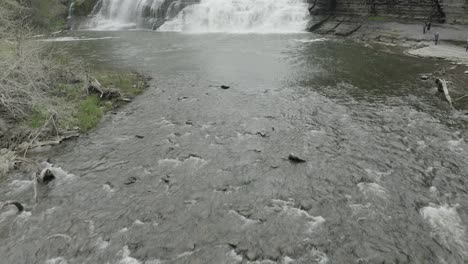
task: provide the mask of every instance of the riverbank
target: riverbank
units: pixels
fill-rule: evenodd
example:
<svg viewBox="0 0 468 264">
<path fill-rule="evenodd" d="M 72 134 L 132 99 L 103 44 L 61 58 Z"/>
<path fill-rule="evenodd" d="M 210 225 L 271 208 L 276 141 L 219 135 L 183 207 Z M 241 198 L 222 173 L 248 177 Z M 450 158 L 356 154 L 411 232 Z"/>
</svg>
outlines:
<svg viewBox="0 0 468 264">
<path fill-rule="evenodd" d="M 16 62 L 16 68 L 11 68 L 10 71 L 5 70 L 1 79 L 3 83 L 9 83 L 10 87 L 5 85 L 0 87 L 0 178 L 19 161 L 16 157 L 26 158 L 30 153 L 37 153 L 48 151 L 51 147 L 71 138 L 77 137 L 97 126 L 104 115 L 110 112 L 114 113 L 119 107 L 132 101 L 134 97 L 140 94 L 148 87 L 147 78 L 138 73 L 128 70 L 117 69 L 109 65 L 101 65 L 97 67 L 80 59 L 75 59 L 71 54 L 43 42 L 38 50 L 31 54 L 26 54 L 24 59 L 20 56 L 14 54 L 13 49 L 7 45 L 0 45 L 0 50 L 4 51 L 1 55 L 3 68 Z M 30 77 L 31 81 L 22 81 Z"/>
<path fill-rule="evenodd" d="M 468 110 L 468 88 L 468 74 L 464 73 L 468 70 L 468 54 L 465 49 L 468 36 L 466 25 L 433 24 L 431 30 L 425 33 L 423 31 L 423 24 L 419 22 L 403 20 L 392 20 L 388 18 L 380 17 L 354 18 L 338 17 L 330 17 L 326 18 L 319 18 L 310 24 L 310 31 L 318 34 L 343 36 L 355 41 L 369 45 L 374 44 L 379 45 L 392 46 L 396 48 L 398 52 L 402 52 L 410 56 L 414 56 L 425 58 L 445 60 L 450 63 L 443 64 L 437 71 L 428 73 L 421 76 L 414 76 L 425 82 L 433 82 L 436 88 L 435 81 L 439 77 L 447 80 L 449 85 L 449 91 L 454 99 L 454 105 L 455 109 L 464 111 Z M 437 46 L 434 42 L 434 35 L 437 31 L 440 36 L 440 40 Z"/>
</svg>

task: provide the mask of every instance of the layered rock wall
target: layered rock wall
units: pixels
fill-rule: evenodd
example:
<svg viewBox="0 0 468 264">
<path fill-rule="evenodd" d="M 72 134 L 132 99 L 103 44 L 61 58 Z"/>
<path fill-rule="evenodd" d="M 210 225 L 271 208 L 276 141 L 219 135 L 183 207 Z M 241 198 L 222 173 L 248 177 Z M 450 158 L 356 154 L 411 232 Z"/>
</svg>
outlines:
<svg viewBox="0 0 468 264">
<path fill-rule="evenodd" d="M 326 15 L 349 16 L 364 16 L 373 17 L 376 19 L 387 17 L 417 20 L 426 20 L 430 19 L 437 22 L 462 23 L 468 23 L 468 0 L 312 0 L 310 10 L 312 15 Z"/>
</svg>

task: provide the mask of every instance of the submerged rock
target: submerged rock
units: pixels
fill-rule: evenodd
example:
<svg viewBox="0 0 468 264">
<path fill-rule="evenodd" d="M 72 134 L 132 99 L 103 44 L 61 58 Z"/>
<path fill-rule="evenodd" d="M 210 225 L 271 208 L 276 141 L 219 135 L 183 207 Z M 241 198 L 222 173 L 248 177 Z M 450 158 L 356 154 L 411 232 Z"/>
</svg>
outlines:
<svg viewBox="0 0 468 264">
<path fill-rule="evenodd" d="M 128 178 L 124 183 L 126 185 L 130 185 L 136 183 L 137 179 L 136 177 L 132 176 Z"/>
<path fill-rule="evenodd" d="M 3 207 L 11 206 L 11 205 L 16 207 L 18 211 L 18 215 L 19 214 L 24 211 L 24 207 L 21 203 L 14 201 L 7 201 L 9 202 L 1 203 L 0 204 L 0 209 L 5 208 Z"/>
<path fill-rule="evenodd" d="M 228 89 L 231 87 L 226 85 L 221 85 L 220 88 L 223 89 Z"/>
<path fill-rule="evenodd" d="M 269 137 L 269 136 L 268 132 L 267 132 L 263 130 L 256 133 L 256 134 L 260 136 L 266 138 L 264 137 Z"/>
<path fill-rule="evenodd" d="M 422 75 L 420 75 L 420 79 L 423 80 L 427 80 L 431 77 L 425 74 Z"/>
<path fill-rule="evenodd" d="M 291 162 L 296 163 L 304 163 L 307 161 L 299 157 L 292 153 L 290 154 L 289 154 L 288 158 Z"/>
<path fill-rule="evenodd" d="M 41 173 L 39 177 L 38 176 L 38 180 L 40 183 L 47 184 L 56 179 L 55 175 L 49 170 L 48 169 L 43 172 L 45 173 Z"/>
</svg>

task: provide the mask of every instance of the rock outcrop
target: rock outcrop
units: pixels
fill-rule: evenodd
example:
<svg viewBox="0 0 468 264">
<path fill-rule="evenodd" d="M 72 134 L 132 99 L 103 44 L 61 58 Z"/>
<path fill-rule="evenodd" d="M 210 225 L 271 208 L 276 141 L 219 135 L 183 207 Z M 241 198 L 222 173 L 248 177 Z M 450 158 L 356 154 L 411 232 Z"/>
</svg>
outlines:
<svg viewBox="0 0 468 264">
<path fill-rule="evenodd" d="M 468 1 L 462 0 L 312 0 L 310 9 L 309 10 L 313 16 L 326 16 L 363 17 L 371 17 L 378 19 L 387 17 L 425 21 L 426 20 L 431 20 L 435 22 L 462 23 L 468 23 Z"/>
</svg>

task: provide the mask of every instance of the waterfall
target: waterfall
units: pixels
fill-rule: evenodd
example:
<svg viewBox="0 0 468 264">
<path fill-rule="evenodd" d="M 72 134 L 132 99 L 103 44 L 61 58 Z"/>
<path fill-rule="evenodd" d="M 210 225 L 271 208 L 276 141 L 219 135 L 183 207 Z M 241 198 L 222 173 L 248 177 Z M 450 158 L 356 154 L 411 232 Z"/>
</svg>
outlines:
<svg viewBox="0 0 468 264">
<path fill-rule="evenodd" d="M 71 19 L 73 15 L 74 5 L 75 7 L 75 3 L 73 0 L 69 6 L 68 15 L 67 19 Z"/>
<path fill-rule="evenodd" d="M 199 33 L 212 32 L 251 33 L 289 33 L 305 31 L 308 20 L 308 4 L 303 0 L 202 0 L 200 4 L 191 6 L 181 11 L 178 16 L 174 19 L 165 23 L 159 30 L 164 31 L 175 31 Z"/>
<path fill-rule="evenodd" d="M 97 30 L 110 30 L 144 28 L 151 28 L 163 31 L 192 32 L 199 33 L 209 32 L 253 33 L 284 33 L 305 31 L 308 20 L 308 5 L 305 0 L 101 0 L 99 5 L 100 9 L 92 18 L 87 26 Z"/>
<path fill-rule="evenodd" d="M 153 11 L 157 9 L 163 2 L 165 0 L 102 0 L 98 3 L 99 7 L 99 11 L 93 16 L 87 26 L 97 30 L 108 30 L 131 29 L 149 27 L 145 23 L 145 17 L 150 17 Z"/>
</svg>

